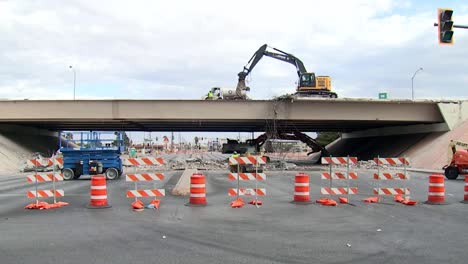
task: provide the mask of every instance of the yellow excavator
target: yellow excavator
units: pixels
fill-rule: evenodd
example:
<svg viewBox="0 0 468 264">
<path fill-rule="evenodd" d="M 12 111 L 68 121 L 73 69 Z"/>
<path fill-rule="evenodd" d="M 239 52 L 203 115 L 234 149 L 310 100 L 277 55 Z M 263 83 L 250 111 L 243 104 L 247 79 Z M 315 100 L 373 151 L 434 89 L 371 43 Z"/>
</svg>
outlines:
<svg viewBox="0 0 468 264">
<path fill-rule="evenodd" d="M 331 82 L 331 76 L 316 76 L 315 73 L 307 71 L 302 61 L 293 55 L 275 48 L 270 47 L 273 51 L 268 50 L 269 46 L 265 44 L 259 48 L 244 67 L 243 71 L 238 73 L 238 82 L 236 90 L 239 95 L 240 95 L 242 91 L 248 91 L 251 89 L 246 86 L 245 79 L 264 55 L 282 61 L 293 64 L 296 68 L 299 79 L 297 89 L 294 95 L 297 97 L 313 97 L 338 98 L 337 94 L 332 91 Z"/>
</svg>

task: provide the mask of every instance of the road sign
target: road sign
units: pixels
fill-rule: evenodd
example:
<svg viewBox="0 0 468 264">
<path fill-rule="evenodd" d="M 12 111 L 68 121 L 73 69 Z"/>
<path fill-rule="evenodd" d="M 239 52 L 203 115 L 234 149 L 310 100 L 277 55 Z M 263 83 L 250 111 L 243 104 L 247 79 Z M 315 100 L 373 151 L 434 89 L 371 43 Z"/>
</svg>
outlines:
<svg viewBox="0 0 468 264">
<path fill-rule="evenodd" d="M 386 92 L 382 92 L 378 94 L 378 98 L 381 99 L 387 99 L 388 98 L 388 94 Z"/>
</svg>

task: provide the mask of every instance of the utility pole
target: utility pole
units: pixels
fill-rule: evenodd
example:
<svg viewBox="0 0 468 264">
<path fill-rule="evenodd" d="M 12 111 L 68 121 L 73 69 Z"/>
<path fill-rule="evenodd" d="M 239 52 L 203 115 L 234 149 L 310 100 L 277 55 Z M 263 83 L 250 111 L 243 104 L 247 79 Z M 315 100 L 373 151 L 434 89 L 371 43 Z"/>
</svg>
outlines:
<svg viewBox="0 0 468 264">
<path fill-rule="evenodd" d="M 171 152 L 175 151 L 174 150 L 174 132 L 171 132 Z"/>
<path fill-rule="evenodd" d="M 413 102 L 414 100 L 414 79 L 415 77 L 418 72 L 423 70 L 423 68 L 421 67 L 417 70 L 416 70 L 411 79 L 411 85 L 412 97 Z"/>
<path fill-rule="evenodd" d="M 69 68 L 73 70 L 74 75 L 73 88 L 73 100 L 75 100 L 76 83 L 76 72 L 75 68 L 73 68 L 70 64 Z"/>
</svg>

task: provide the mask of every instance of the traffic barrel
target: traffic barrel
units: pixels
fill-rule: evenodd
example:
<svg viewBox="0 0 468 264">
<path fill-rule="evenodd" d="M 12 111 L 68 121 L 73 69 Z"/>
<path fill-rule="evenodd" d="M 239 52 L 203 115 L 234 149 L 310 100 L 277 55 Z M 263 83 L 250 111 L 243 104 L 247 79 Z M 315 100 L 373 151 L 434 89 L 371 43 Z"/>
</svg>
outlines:
<svg viewBox="0 0 468 264">
<path fill-rule="evenodd" d="M 296 203 L 309 203 L 310 201 L 309 177 L 310 176 L 304 173 L 298 173 L 295 177 L 294 194 L 294 198 L 293 202 Z"/>
<path fill-rule="evenodd" d="M 434 175 L 436 174 L 429 176 L 428 200 L 424 203 L 429 204 L 434 204 L 439 205 L 446 204 L 445 199 L 445 187 L 444 183 L 445 179 L 443 175 Z"/>
<path fill-rule="evenodd" d="M 465 177 L 464 192 L 464 200 L 460 202 L 464 203 L 468 203 L 468 174 L 464 175 Z"/>
<path fill-rule="evenodd" d="M 94 175 L 91 177 L 90 196 L 90 202 L 87 208 L 95 209 L 104 208 L 110 208 L 111 206 L 108 202 L 107 196 L 106 177 L 103 175 Z"/>
<path fill-rule="evenodd" d="M 205 206 L 207 202 L 206 199 L 206 182 L 205 177 L 203 174 L 199 173 L 193 173 L 190 179 L 190 196 L 189 203 L 186 205 L 195 206 Z"/>
</svg>

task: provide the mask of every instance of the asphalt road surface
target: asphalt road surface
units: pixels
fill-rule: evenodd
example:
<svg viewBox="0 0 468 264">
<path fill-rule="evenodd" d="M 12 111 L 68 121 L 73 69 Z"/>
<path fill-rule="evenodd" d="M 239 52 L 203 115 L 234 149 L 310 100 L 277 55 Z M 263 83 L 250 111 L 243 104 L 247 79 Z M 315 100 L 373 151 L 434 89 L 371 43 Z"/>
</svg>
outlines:
<svg viewBox="0 0 468 264">
<path fill-rule="evenodd" d="M 133 184 L 125 182 L 124 176 L 120 180 L 108 182 L 109 201 L 113 207 L 108 209 L 88 209 L 84 206 L 89 203 L 89 178 L 66 182 L 61 182 L 56 185 L 66 191 L 63 201 L 70 202 L 69 206 L 57 209 L 40 211 L 22 209 L 33 200 L 26 198 L 26 190 L 34 189 L 34 185 L 26 183 L 25 174 L 0 176 L 0 263 L 45 263 L 204 263 L 432 263 L 463 263 L 468 257 L 468 206 L 459 202 L 463 197 L 464 180 L 446 181 L 448 205 L 428 205 L 421 203 L 412 207 L 394 203 L 390 197 L 380 204 L 367 204 L 360 201 L 371 194 L 371 189 L 377 185 L 371 179 L 373 171 L 359 171 L 359 179 L 350 184 L 359 188 L 359 194 L 351 197 L 352 205 L 339 205 L 335 207 L 325 207 L 317 204 L 301 205 L 291 204 L 295 172 L 285 171 L 267 172 L 267 180 L 258 186 L 266 188 L 267 195 L 262 198 L 264 205 L 259 208 L 250 205 L 237 209 L 230 208 L 229 204 L 234 198 L 227 196 L 227 189 L 235 187 L 237 183 L 227 180 L 227 171 L 203 171 L 207 178 L 207 193 L 208 205 L 204 207 L 185 207 L 189 197 L 172 196 L 170 192 L 183 171 L 167 171 L 165 180 L 157 186 L 167 189 L 159 210 L 147 209 L 141 212 L 132 211 L 130 205 L 131 199 L 125 197 L 126 190 L 133 188 Z M 427 174 L 414 172 L 408 184 L 412 192 L 412 198 L 423 202 L 427 200 Z M 311 200 L 320 198 L 320 185 L 328 186 L 328 182 L 320 180 L 319 170 L 306 172 L 311 176 Z M 392 183 L 385 181 L 380 186 L 402 185 L 401 181 Z M 241 182 L 242 187 L 254 186 L 253 182 Z M 46 188 L 51 186 L 46 183 L 40 185 Z"/>
</svg>

